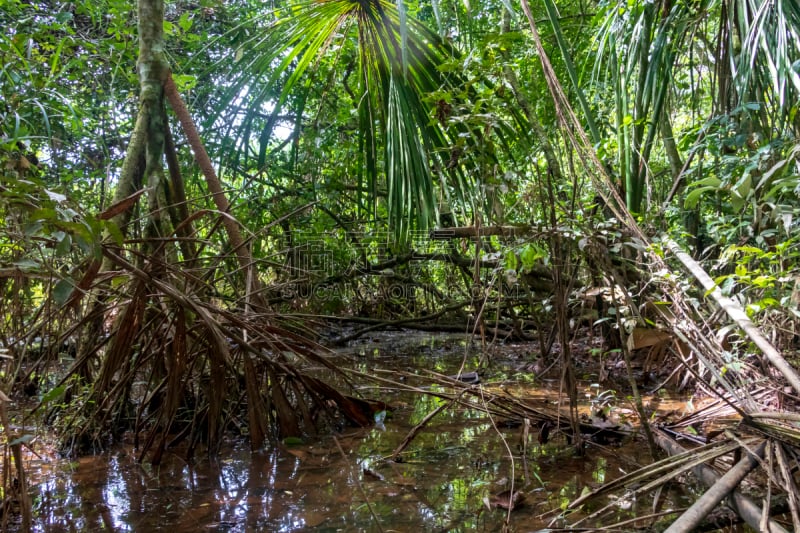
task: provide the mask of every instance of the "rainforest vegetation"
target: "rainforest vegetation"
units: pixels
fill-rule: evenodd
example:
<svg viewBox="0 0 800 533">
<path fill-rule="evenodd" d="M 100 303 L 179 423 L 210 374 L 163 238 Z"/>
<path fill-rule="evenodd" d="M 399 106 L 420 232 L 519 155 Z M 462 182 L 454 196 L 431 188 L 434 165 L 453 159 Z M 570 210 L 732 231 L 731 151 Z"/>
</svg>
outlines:
<svg viewBox="0 0 800 533">
<path fill-rule="evenodd" d="M 332 362 L 329 350 L 380 331 L 410 330 L 465 333 L 483 348 L 521 341 L 531 345 L 530 375 L 550 371 L 562 384 L 561 414 L 538 410 L 501 391 L 480 392 L 466 374 L 430 377 L 452 409 L 464 404 L 529 425 L 543 443 L 551 432 L 576 454 L 591 453 L 592 432 L 609 428 L 579 415 L 578 381 L 585 378 L 626 388 L 635 408 L 637 438 L 652 450 L 654 465 L 572 501 L 571 509 L 607 490 L 649 491 L 709 464 L 734 466 L 685 513 L 672 514 L 672 532 L 695 528 L 723 498 L 755 529 L 800 530 L 798 493 L 800 308 L 800 8 L 795 0 L 181 0 L 0 0 L 0 285 L 0 422 L 3 428 L 3 512 L 23 514 L 22 527 L 33 527 L 22 457 L 33 436 L 14 428 L 22 411 L 53 433 L 64 455 L 97 453 L 133 434 L 138 461 L 157 464 L 176 449 L 187 458 L 218 453 L 224 437 L 235 435 L 257 451 L 294 438 L 335 433 L 348 426 L 368 426 L 391 405 L 354 389 L 352 380 L 401 381 Z M 698 411 L 680 419 L 654 420 L 641 394 L 661 388 L 719 399 L 721 412 Z M 750 479 L 763 513 L 735 500 L 741 480 L 757 467 Z M 577 339 L 600 337 L 600 347 L 581 351 Z M 673 437 L 691 435 L 693 452 L 679 449 Z M 703 424 L 726 416 L 713 432 Z"/>
</svg>

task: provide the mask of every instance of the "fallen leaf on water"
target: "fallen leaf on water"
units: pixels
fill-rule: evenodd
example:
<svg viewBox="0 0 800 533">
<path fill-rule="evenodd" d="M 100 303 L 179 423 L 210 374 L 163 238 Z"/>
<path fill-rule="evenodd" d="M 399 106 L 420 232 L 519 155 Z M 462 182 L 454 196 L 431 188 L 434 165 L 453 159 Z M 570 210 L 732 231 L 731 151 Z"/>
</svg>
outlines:
<svg viewBox="0 0 800 533">
<path fill-rule="evenodd" d="M 316 511 L 310 511 L 302 515 L 306 527 L 316 527 L 324 523 L 328 518 L 328 517 L 325 513 Z"/>
<path fill-rule="evenodd" d="M 526 496 L 523 491 L 515 491 L 512 496 L 511 491 L 507 490 L 484 499 L 484 501 L 490 509 L 500 509 L 511 510 L 523 504 Z"/>
<path fill-rule="evenodd" d="M 303 461 L 307 460 L 309 456 L 308 452 L 304 451 L 305 450 L 293 449 L 286 449 L 287 452 L 292 455 Z"/>
</svg>

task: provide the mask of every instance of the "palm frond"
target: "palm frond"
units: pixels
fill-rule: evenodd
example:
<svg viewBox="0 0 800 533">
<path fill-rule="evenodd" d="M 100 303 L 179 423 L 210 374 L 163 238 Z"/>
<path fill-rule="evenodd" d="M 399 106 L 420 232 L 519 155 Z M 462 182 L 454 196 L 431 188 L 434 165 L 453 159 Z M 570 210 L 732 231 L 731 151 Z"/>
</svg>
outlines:
<svg viewBox="0 0 800 533">
<path fill-rule="evenodd" d="M 240 43 L 235 80 L 226 90 L 218 105 L 219 109 L 235 105 L 246 108 L 242 118 L 227 121 L 227 135 L 236 132 L 238 152 L 247 155 L 251 132 L 264 130 L 253 125 L 266 108 L 273 115 L 291 99 L 306 91 L 314 72 L 329 52 L 345 47 L 357 55 L 359 70 L 358 94 L 354 95 L 359 127 L 359 188 L 374 204 L 378 180 L 383 177 L 387 183 L 389 220 L 397 234 L 405 234 L 414 226 L 426 228 L 436 220 L 435 173 L 439 173 L 450 194 L 466 204 L 470 204 L 472 184 L 465 169 L 476 166 L 467 156 L 459 165 L 448 165 L 450 150 L 459 136 L 469 139 L 473 133 L 465 124 L 440 124 L 432 119 L 433 107 L 424 97 L 433 91 L 450 90 L 462 85 L 457 74 L 447 73 L 439 67 L 458 54 L 434 32 L 407 15 L 401 2 L 340 0 L 325 0 L 296 4 L 285 17 L 277 19 L 261 32 Z M 380 160 L 382 146 L 383 167 Z"/>
<path fill-rule="evenodd" d="M 431 174 L 416 125 L 419 117 L 415 116 L 413 107 L 414 97 L 405 81 L 393 75 L 390 80 L 390 89 L 387 113 L 387 131 L 386 148 L 387 180 L 389 187 L 389 205 L 394 206 L 407 206 L 411 209 L 405 213 L 390 209 L 389 216 L 390 226 L 399 230 L 400 237 L 406 237 L 409 230 L 407 213 L 414 219 L 421 221 L 421 226 L 426 227 L 430 223 L 435 211 L 433 184 L 430 178 Z"/>
<path fill-rule="evenodd" d="M 650 156 L 666 107 L 666 100 L 673 82 L 673 73 L 692 26 L 702 19 L 707 7 L 707 1 L 695 6 L 680 2 L 673 3 L 669 12 L 660 11 L 655 3 L 630 5 L 624 2 L 613 2 L 608 5 L 603 18 L 600 22 L 596 45 L 598 53 L 595 58 L 592 77 L 596 84 L 608 84 L 614 91 L 614 121 L 617 137 L 618 163 L 625 187 L 627 207 L 633 211 L 640 211 Z"/>
<path fill-rule="evenodd" d="M 735 63 L 735 84 L 740 103 L 765 100 L 772 108 L 772 113 L 779 123 L 786 120 L 800 93 L 800 43 L 800 7 L 794 0 L 738 0 L 734 10 L 738 16 L 735 21 L 741 41 L 741 51 Z"/>
</svg>

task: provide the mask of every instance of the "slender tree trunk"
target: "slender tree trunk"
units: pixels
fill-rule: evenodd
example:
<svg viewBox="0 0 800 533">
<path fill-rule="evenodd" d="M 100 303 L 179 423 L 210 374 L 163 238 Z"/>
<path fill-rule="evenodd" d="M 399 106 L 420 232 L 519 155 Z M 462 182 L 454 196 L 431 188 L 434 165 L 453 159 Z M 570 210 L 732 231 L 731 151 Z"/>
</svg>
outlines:
<svg viewBox="0 0 800 533">
<path fill-rule="evenodd" d="M 643 38 L 639 42 L 639 80 L 634 98 L 632 144 L 627 148 L 630 152 L 629 166 L 627 170 L 626 187 L 626 202 L 628 210 L 634 213 L 640 213 L 642 203 L 646 172 L 646 162 L 642 156 L 643 143 L 647 110 L 646 97 L 645 93 L 647 80 L 645 73 L 649 70 L 651 37 L 655 6 L 651 4 L 645 4 L 644 9 L 642 34 Z"/>
<path fill-rule="evenodd" d="M 659 127 L 662 140 L 670 167 L 671 175 L 673 182 L 677 179 L 681 173 L 684 164 L 682 160 L 676 144 L 672 127 L 668 114 L 664 112 L 659 123 Z"/>
</svg>

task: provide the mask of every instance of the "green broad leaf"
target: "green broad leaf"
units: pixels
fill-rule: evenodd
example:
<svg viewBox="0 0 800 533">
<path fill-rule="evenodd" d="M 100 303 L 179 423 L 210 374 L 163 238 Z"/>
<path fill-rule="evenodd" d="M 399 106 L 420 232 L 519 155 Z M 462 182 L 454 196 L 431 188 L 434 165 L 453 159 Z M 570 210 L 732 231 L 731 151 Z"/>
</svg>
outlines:
<svg viewBox="0 0 800 533">
<path fill-rule="evenodd" d="M 759 248 L 752 246 L 732 246 L 730 250 L 741 252 L 745 254 L 752 254 L 756 256 L 756 257 L 760 257 L 764 255 L 764 252 Z"/>
<path fill-rule="evenodd" d="M 188 32 L 192 26 L 193 21 L 190 17 L 188 12 L 184 12 L 181 16 L 178 21 L 178 25 L 182 30 L 184 32 Z"/>
<path fill-rule="evenodd" d="M 727 279 L 731 277 L 731 274 L 727 274 L 714 278 L 714 282 L 716 286 L 721 286 Z"/>
<path fill-rule="evenodd" d="M 72 20 L 73 19 L 73 15 L 71 12 L 67 11 L 61 11 L 55 15 L 55 20 L 60 24 L 64 24 Z"/>
<path fill-rule="evenodd" d="M 104 227 L 108 234 L 118 246 L 121 246 L 124 240 L 124 237 L 118 226 L 111 221 L 105 221 Z"/>
<path fill-rule="evenodd" d="M 115 276 L 111 278 L 111 287 L 113 288 L 117 288 L 130 280 L 129 276 L 121 275 L 119 276 Z"/>
<path fill-rule="evenodd" d="M 700 187 L 690 192 L 685 198 L 684 205 L 686 209 L 692 209 L 696 208 L 699 201 L 702 195 L 707 192 L 719 190 L 717 186 L 706 186 L 704 187 Z"/>
<path fill-rule="evenodd" d="M 513 251 L 507 251 L 504 257 L 504 266 L 506 270 L 516 270 L 518 266 L 518 261 L 516 255 Z"/>
<path fill-rule="evenodd" d="M 731 204 L 735 211 L 740 211 L 744 208 L 746 204 L 746 200 L 735 194 L 730 196 Z"/>
<path fill-rule="evenodd" d="M 528 243 L 522 249 L 519 254 L 523 269 L 524 271 L 529 271 L 536 265 L 537 261 L 546 259 L 548 255 L 546 250 L 536 244 Z"/>
<path fill-rule="evenodd" d="M 48 391 L 42 398 L 41 403 L 44 405 L 48 404 L 62 397 L 66 389 L 66 385 L 63 384 Z"/>
<path fill-rule="evenodd" d="M 37 220 L 46 221 L 57 220 L 59 219 L 57 211 L 53 208 L 49 207 L 43 208 L 38 208 L 30 212 L 28 219 L 32 220 Z"/>
<path fill-rule="evenodd" d="M 25 434 L 7 444 L 9 446 L 13 446 L 23 444 L 27 444 L 31 442 L 35 437 L 35 435 L 29 434 Z"/>
<path fill-rule="evenodd" d="M 24 272 L 32 271 L 41 267 L 40 263 L 34 260 L 30 259 L 22 259 L 11 264 Z"/>
<path fill-rule="evenodd" d="M 68 198 L 64 195 L 48 189 L 45 189 L 45 192 L 48 196 L 50 200 L 56 203 L 64 203 Z"/>
<path fill-rule="evenodd" d="M 772 186 L 767 193 L 763 194 L 762 199 L 763 201 L 767 201 L 775 199 L 780 194 L 792 193 L 789 192 L 800 188 L 800 177 L 796 176 L 788 176 L 788 177 L 777 179 L 772 183 Z"/>
<path fill-rule="evenodd" d="M 735 191 L 734 189 L 736 195 L 743 199 L 747 197 L 752 189 L 752 180 L 751 176 L 747 173 L 740 181 L 736 186 Z"/>
<path fill-rule="evenodd" d="M 786 169 L 791 161 L 791 158 L 787 158 L 780 161 L 774 165 L 768 170 L 764 173 L 756 188 L 760 190 L 766 186 L 775 178 Z"/>
<path fill-rule="evenodd" d="M 43 222 L 39 221 L 24 224 L 23 229 L 24 234 L 28 237 L 39 234 L 40 231 L 43 227 Z"/>
<path fill-rule="evenodd" d="M 197 77 L 192 75 L 183 75 L 173 74 L 173 78 L 177 88 L 178 88 L 179 92 L 188 92 L 196 86 L 197 82 Z"/>
<path fill-rule="evenodd" d="M 704 186 L 717 187 L 721 186 L 722 182 L 718 177 L 710 176 L 699 180 L 692 183 L 692 186 Z"/>
<path fill-rule="evenodd" d="M 68 208 L 57 208 L 57 212 L 61 220 L 68 221 L 76 220 L 75 219 L 81 217 L 74 209 L 66 207 Z"/>
<path fill-rule="evenodd" d="M 65 304 L 70 297 L 74 289 L 74 284 L 72 280 L 67 278 L 68 279 L 62 279 L 57 282 L 53 289 L 53 297 L 55 302 L 59 307 Z"/>
<path fill-rule="evenodd" d="M 284 445 L 291 446 L 296 446 L 305 444 L 304 440 L 302 438 L 298 437 L 287 437 L 282 440 Z"/>
<path fill-rule="evenodd" d="M 84 237 L 83 235 L 77 234 L 75 238 L 75 242 L 83 253 L 88 254 L 92 252 L 92 246 L 91 241 Z"/>
<path fill-rule="evenodd" d="M 64 234 L 62 238 L 58 239 L 55 251 L 57 257 L 64 257 L 70 252 L 71 248 L 72 240 L 69 234 Z"/>
<path fill-rule="evenodd" d="M 752 284 L 759 288 L 765 288 L 770 287 L 774 284 L 775 278 L 771 276 L 758 275 L 755 279 L 752 280 Z M 763 302 L 766 300 L 762 300 L 762 304 Z"/>
</svg>

